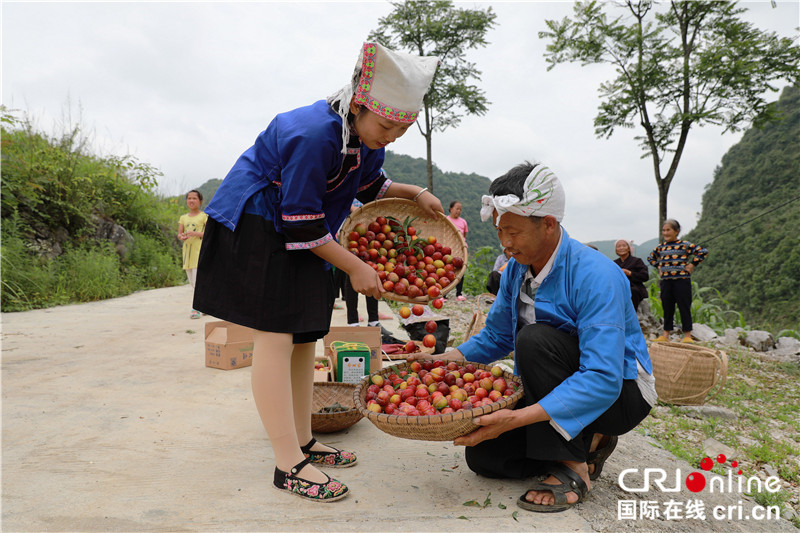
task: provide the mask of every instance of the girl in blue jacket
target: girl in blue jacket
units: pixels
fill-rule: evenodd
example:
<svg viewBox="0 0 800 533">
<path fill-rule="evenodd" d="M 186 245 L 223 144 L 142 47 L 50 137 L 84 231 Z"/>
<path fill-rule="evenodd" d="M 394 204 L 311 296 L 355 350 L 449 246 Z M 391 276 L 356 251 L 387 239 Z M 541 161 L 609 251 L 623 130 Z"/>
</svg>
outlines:
<svg viewBox="0 0 800 533">
<path fill-rule="evenodd" d="M 346 467 L 356 463 L 356 454 L 316 442 L 310 431 L 315 343 L 328 332 L 334 300 L 334 285 L 330 264 L 347 273 L 354 290 L 379 299 L 383 290 L 376 272 L 335 242 L 334 235 L 348 214 L 353 198 L 366 202 L 383 197 L 413 198 L 431 216 L 443 211 L 439 199 L 419 187 L 392 182 L 381 171 L 386 146 L 404 134 L 415 120 L 439 59 L 396 53 L 376 43 L 364 43 L 351 83 L 326 100 L 276 116 L 248 150 L 242 154 L 220 186 L 206 210 L 209 218 L 200 255 L 194 309 L 254 329 L 252 387 L 255 403 L 274 450 L 276 464 L 273 483 L 276 488 L 313 501 L 334 501 L 347 495 L 348 487 L 313 466 Z"/>
</svg>

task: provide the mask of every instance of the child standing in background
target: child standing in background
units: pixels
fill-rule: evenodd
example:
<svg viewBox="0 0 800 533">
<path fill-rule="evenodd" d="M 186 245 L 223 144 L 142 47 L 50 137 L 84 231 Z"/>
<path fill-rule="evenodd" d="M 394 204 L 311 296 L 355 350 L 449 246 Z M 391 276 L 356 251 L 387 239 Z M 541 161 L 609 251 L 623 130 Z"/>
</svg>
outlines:
<svg viewBox="0 0 800 533">
<path fill-rule="evenodd" d="M 694 343 L 691 334 L 693 326 L 691 312 L 692 291 L 691 280 L 691 275 L 695 267 L 705 259 L 708 253 L 705 248 L 683 240 L 679 240 L 680 225 L 675 219 L 667 219 L 662 228 L 663 243 L 658 245 L 648 256 L 649 263 L 658 269 L 660 280 L 661 297 L 664 315 L 664 334 L 655 339 L 655 343 L 669 341 L 673 325 L 674 312 L 676 303 L 681 316 L 681 325 L 684 337 L 681 342 L 688 343 Z M 689 256 L 694 256 L 690 263 Z"/>
<path fill-rule="evenodd" d="M 183 268 L 186 272 L 188 280 L 193 289 L 195 288 L 198 260 L 203 236 L 208 216 L 200 209 L 203 199 L 202 193 L 196 190 L 190 190 L 186 196 L 186 202 L 189 212 L 180 217 L 179 224 L 178 239 L 182 241 Z M 189 318 L 196 319 L 200 317 L 200 313 L 193 309 Z"/>
</svg>

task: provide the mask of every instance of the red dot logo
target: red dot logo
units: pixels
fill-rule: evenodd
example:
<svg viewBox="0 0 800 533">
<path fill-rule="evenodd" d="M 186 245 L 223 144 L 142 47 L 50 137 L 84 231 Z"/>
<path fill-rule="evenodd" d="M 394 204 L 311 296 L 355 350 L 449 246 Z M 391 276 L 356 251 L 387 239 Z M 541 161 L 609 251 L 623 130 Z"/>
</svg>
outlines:
<svg viewBox="0 0 800 533">
<path fill-rule="evenodd" d="M 738 466 L 738 462 L 734 460 L 734 461 L 731 462 L 731 466 L 732 468 L 736 468 Z"/>
<path fill-rule="evenodd" d="M 686 478 L 685 483 L 687 488 L 691 491 L 696 493 L 702 491 L 706 484 L 706 480 L 703 474 L 698 472 L 691 472 Z"/>
<path fill-rule="evenodd" d="M 713 467 L 713 462 L 709 457 L 705 457 L 705 458 L 701 460 L 700 465 L 701 469 L 705 471 L 710 471 Z"/>
<path fill-rule="evenodd" d="M 727 458 L 724 454 L 719 454 L 716 459 L 718 463 L 723 464 L 726 462 Z"/>
</svg>

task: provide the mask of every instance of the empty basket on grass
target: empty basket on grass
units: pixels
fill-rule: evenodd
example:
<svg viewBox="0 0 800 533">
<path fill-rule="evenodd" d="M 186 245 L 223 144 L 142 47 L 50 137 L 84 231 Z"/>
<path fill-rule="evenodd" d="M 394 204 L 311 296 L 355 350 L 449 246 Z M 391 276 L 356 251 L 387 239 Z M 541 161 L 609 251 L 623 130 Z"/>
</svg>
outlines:
<svg viewBox="0 0 800 533">
<path fill-rule="evenodd" d="M 443 288 L 440 294 L 444 295 L 456 287 L 466 271 L 468 254 L 465 239 L 444 213 L 437 213 L 437 219 L 431 219 L 416 202 L 407 199 L 393 198 L 386 198 L 377 200 L 366 204 L 351 213 L 343 223 L 338 234 L 338 239 L 341 245 L 347 249 L 349 242 L 349 235 L 359 223 L 368 225 L 380 216 L 396 218 L 401 224 L 409 217 L 414 220 L 411 225 L 417 230 L 416 237 L 424 237 L 433 236 L 444 246 L 451 248 L 451 256 L 463 258 L 463 266 L 456 271 L 456 278 Z M 392 300 L 411 303 L 426 303 L 431 299 L 426 295 L 413 298 L 387 291 L 382 297 Z"/>
<path fill-rule="evenodd" d="M 353 394 L 358 385 L 351 383 L 325 382 L 315 382 L 314 386 L 312 404 L 312 431 L 319 433 L 329 433 L 348 428 L 361 420 L 362 416 L 359 410 L 354 407 Z M 346 411 L 323 413 L 317 412 L 322 408 L 331 406 L 337 403 L 348 408 Z"/>
<path fill-rule="evenodd" d="M 649 349 L 655 380 L 655 387 L 660 401 L 678 405 L 702 405 L 711 391 L 716 386 L 715 395 L 722 389 L 726 380 L 728 363 L 726 352 L 696 345 L 668 342 L 650 343 Z"/>
<path fill-rule="evenodd" d="M 426 416 L 400 416 L 374 412 L 367 409 L 365 399 L 368 387 L 371 383 L 369 379 L 363 379 L 354 395 L 355 406 L 363 415 L 379 429 L 393 436 L 414 440 L 439 441 L 449 441 L 472 432 L 478 428 L 472 421 L 473 418 L 505 408 L 512 408 L 522 397 L 524 393 L 519 377 L 505 371 L 503 377 L 508 381 L 513 381 L 520 384 L 517 390 L 511 395 L 489 405 L 478 407 L 468 410 L 463 410 L 452 413 Z M 409 370 L 410 363 L 401 363 L 387 368 L 373 374 L 379 374 L 385 377 L 396 371 Z M 476 363 L 472 363 L 477 369 L 490 370 L 492 366 Z"/>
<path fill-rule="evenodd" d="M 486 319 L 486 314 L 483 309 L 483 307 L 491 302 L 495 299 L 495 295 L 488 293 L 483 293 L 477 297 L 474 306 L 474 311 L 471 319 L 463 338 L 462 343 L 467 341 L 471 337 L 479 333 L 484 328 Z"/>
</svg>

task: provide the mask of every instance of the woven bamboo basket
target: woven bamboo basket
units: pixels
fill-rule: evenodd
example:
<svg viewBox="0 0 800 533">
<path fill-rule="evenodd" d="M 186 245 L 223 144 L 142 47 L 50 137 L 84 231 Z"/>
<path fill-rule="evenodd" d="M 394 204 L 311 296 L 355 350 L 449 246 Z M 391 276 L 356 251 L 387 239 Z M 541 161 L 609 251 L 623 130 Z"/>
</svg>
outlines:
<svg viewBox="0 0 800 533">
<path fill-rule="evenodd" d="M 461 436 L 468 434 L 478 428 L 472 421 L 473 418 L 506 408 L 512 408 L 522 397 L 524 393 L 519 377 L 509 372 L 504 372 L 504 378 L 508 381 L 514 381 L 520 384 L 516 392 L 511 395 L 491 404 L 468 410 L 464 410 L 453 413 L 427 416 L 407 416 L 389 415 L 382 413 L 376 413 L 367 409 L 365 399 L 370 380 L 364 379 L 356 390 L 354 396 L 356 407 L 361 413 L 366 418 L 379 429 L 394 436 L 412 440 L 439 441 L 449 441 Z M 384 369 L 377 373 L 385 377 L 395 371 L 409 370 L 410 363 L 401 363 Z M 476 363 L 471 363 L 478 369 L 489 370 L 492 366 Z"/>
<path fill-rule="evenodd" d="M 465 240 L 459 231 L 443 213 L 437 213 L 437 219 L 432 219 L 420 208 L 416 202 L 406 199 L 394 198 L 386 198 L 377 200 L 366 204 L 351 213 L 343 223 L 338 234 L 338 240 L 343 247 L 347 247 L 348 235 L 358 223 L 370 224 L 379 216 L 392 217 L 402 222 L 408 217 L 416 218 L 412 224 L 417 231 L 417 236 L 435 236 L 443 246 L 451 247 L 452 255 L 463 258 L 464 262 L 462 266 L 456 273 L 456 278 L 441 291 L 442 296 L 454 289 L 465 273 L 467 266 L 468 252 Z M 383 298 L 409 303 L 428 303 L 431 299 L 426 295 L 415 298 L 410 298 L 404 295 L 398 295 L 392 292 L 385 292 Z"/>
<path fill-rule="evenodd" d="M 726 381 L 728 362 L 726 352 L 696 345 L 670 342 L 650 343 L 649 351 L 653 367 L 656 391 L 661 402 L 679 405 L 702 405 L 715 387 L 714 395 L 720 392 Z"/>
<path fill-rule="evenodd" d="M 316 382 L 314 386 L 312 404 L 312 419 L 311 423 L 312 431 L 318 433 L 329 433 L 345 429 L 353 425 L 362 419 L 362 413 L 354 407 L 353 394 L 358 384 L 331 382 Z M 319 413 L 319 409 L 338 403 L 351 409 L 344 411 L 332 413 Z"/>
<path fill-rule="evenodd" d="M 471 337 L 479 333 L 485 326 L 486 314 L 482 308 L 494 300 L 496 296 L 490 293 L 483 293 L 477 297 L 474 305 L 474 309 L 472 317 L 463 338 L 462 343 L 467 341 Z"/>
</svg>

